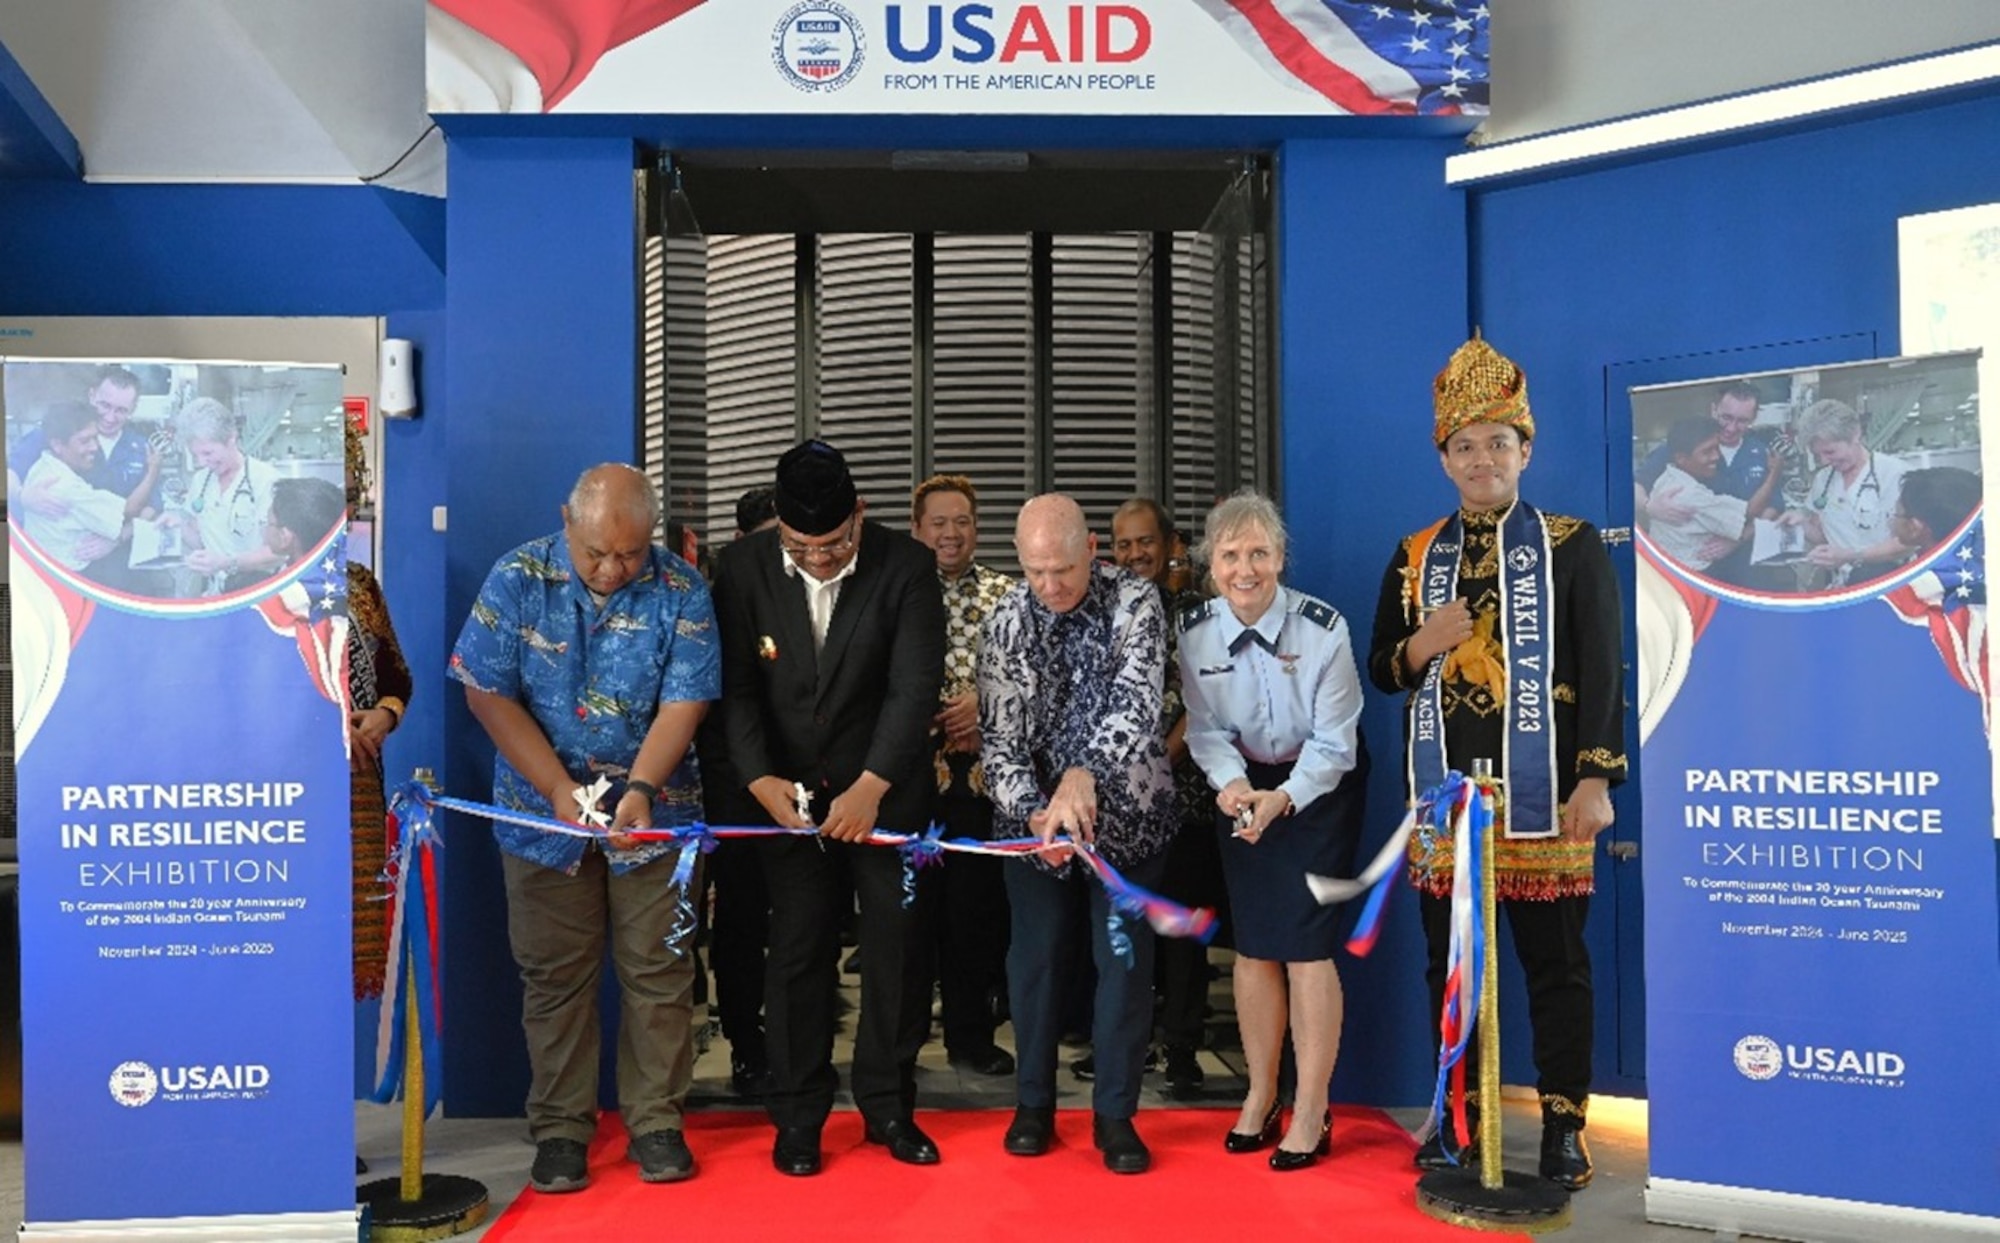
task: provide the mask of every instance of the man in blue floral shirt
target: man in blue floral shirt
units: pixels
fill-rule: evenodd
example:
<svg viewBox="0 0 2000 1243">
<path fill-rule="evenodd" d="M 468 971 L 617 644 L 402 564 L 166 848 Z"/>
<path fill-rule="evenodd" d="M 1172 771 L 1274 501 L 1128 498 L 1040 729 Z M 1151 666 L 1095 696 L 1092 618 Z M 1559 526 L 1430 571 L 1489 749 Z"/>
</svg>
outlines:
<svg viewBox="0 0 2000 1243">
<path fill-rule="evenodd" d="M 1127 571 L 1094 563 L 1097 544 L 1074 500 L 1054 493 L 1029 500 L 1017 522 L 1016 545 L 1026 582 L 1005 595 L 987 624 L 977 658 L 983 764 L 998 837 L 1059 834 L 1092 845 L 1104 859 L 1141 887 L 1156 887 L 1175 824 L 1172 778 L 1160 730 L 1166 641 L 1164 612 L 1153 584 Z M 1098 971 L 1093 1025 L 1095 1142 L 1114 1173 L 1141 1173 L 1150 1167 L 1150 1153 L 1132 1125 L 1152 1022 L 1153 934 L 1145 922 L 1119 918 L 1129 957 L 1113 950 L 1107 895 L 1080 868 L 1046 855 L 1043 863 L 1013 865 L 1006 872 L 1013 931 L 1007 966 L 1017 1054 L 1017 1112 L 1003 1142 L 1013 1155 L 1040 1156 L 1052 1143 L 1060 996 L 1067 968 L 1076 958 L 1070 885 L 1089 885 L 1089 943 Z"/>
<path fill-rule="evenodd" d="M 682 1136 L 682 1106 L 692 1080 L 692 958 L 667 948 L 677 913 L 669 844 L 635 840 L 628 830 L 689 824 L 701 818 L 700 778 L 690 746 L 697 724 L 720 691 L 719 651 L 708 589 L 686 562 L 652 543 L 660 503 L 649 481 L 629 465 L 605 464 L 583 473 L 562 510 L 563 531 L 525 543 L 502 557 L 490 572 L 454 649 L 449 672 L 466 686 L 468 707 L 496 744 L 494 801 L 501 806 L 570 821 L 582 820 L 589 786 L 602 777 L 611 782 L 608 833 L 598 840 L 496 823 L 508 899 L 510 940 L 524 983 L 523 1013 L 532 1078 L 526 1110 L 537 1149 L 530 1184 L 544 1192 L 576 1191 L 588 1185 L 587 1144 L 595 1131 L 599 1049 L 598 978 L 607 939 L 622 988 L 617 1090 L 634 1160 L 646 1182 L 674 1181 L 692 1176 L 695 1164 Z"/>
</svg>

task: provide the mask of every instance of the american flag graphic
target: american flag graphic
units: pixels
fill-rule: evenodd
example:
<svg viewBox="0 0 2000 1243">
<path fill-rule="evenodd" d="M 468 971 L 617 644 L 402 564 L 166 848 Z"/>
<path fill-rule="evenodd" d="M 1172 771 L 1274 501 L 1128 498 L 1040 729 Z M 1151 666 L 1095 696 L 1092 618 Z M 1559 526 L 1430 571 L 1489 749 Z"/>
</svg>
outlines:
<svg viewBox="0 0 2000 1243">
<path fill-rule="evenodd" d="M 1451 115 L 1487 113 L 1489 101 L 1489 7 L 1485 0 L 1385 0 L 1360 4 L 1350 0 L 1195 0 L 1274 75 L 1319 94 L 1344 112 L 1362 115 Z"/>
<path fill-rule="evenodd" d="M 328 700 L 341 706 L 344 713 L 348 706 L 347 658 L 348 596 L 344 528 L 311 558 L 300 575 L 257 603 L 258 612 L 274 633 L 292 639 L 317 690 Z"/>
<path fill-rule="evenodd" d="M 1976 515 L 1949 545 L 1949 551 L 1918 577 L 1886 594 L 1883 599 L 1904 623 L 1926 629 L 1949 674 L 1964 688 L 1979 696 L 1989 737 L 1991 730 L 1991 707 L 1987 668 L 1986 588 L 1983 565 L 1983 518 Z"/>
</svg>

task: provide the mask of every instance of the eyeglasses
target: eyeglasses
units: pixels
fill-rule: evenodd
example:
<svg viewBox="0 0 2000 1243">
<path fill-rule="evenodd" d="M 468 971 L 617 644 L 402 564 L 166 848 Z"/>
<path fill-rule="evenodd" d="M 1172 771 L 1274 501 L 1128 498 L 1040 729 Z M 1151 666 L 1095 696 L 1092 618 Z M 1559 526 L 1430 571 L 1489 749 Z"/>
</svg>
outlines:
<svg viewBox="0 0 2000 1243">
<path fill-rule="evenodd" d="M 809 544 L 786 539 L 781 533 L 779 541 L 782 550 L 796 560 L 829 559 L 844 555 L 856 545 L 858 532 L 855 518 L 851 517 L 846 525 L 845 533 L 838 539 L 829 543 Z"/>
</svg>

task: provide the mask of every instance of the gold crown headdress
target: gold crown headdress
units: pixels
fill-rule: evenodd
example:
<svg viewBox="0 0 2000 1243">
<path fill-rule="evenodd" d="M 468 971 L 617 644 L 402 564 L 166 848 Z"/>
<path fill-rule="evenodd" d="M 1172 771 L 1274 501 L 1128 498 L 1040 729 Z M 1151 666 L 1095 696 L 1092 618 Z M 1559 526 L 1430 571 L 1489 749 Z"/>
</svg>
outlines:
<svg viewBox="0 0 2000 1243">
<path fill-rule="evenodd" d="M 1454 433 L 1469 425 L 1483 422 L 1513 426 L 1526 441 L 1534 436 L 1534 420 L 1528 404 L 1526 377 L 1518 366 L 1490 346 L 1476 334 L 1457 349 L 1434 380 L 1435 443 L 1441 448 Z"/>
</svg>

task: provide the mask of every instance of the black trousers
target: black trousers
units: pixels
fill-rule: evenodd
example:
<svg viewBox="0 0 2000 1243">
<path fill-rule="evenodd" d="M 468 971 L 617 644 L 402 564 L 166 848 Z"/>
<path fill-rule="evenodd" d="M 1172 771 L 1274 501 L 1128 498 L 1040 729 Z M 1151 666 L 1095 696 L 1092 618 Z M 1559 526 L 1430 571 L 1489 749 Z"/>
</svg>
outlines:
<svg viewBox="0 0 2000 1243">
<path fill-rule="evenodd" d="M 947 855 L 942 866 L 941 907 L 937 916 L 937 971 L 945 1046 L 948 1052 L 976 1053 L 992 1046 L 997 1023 L 992 1001 L 1004 988 L 1010 917 L 1003 868 L 1018 863 L 997 858 L 955 853 Z M 947 837 L 991 840 L 993 811 L 989 799 L 953 790 L 938 799 L 938 815 Z"/>
<path fill-rule="evenodd" d="M 1560 1095 L 1581 1106 L 1587 1099 L 1591 1085 L 1594 1032 L 1593 990 L 1589 955 L 1584 936 L 1590 897 L 1575 896 L 1548 900 L 1501 900 L 1497 908 L 1511 929 L 1517 957 L 1524 969 L 1538 1090 L 1543 1096 Z M 1427 971 L 1433 1038 L 1440 1022 L 1450 935 L 1450 898 L 1420 894 L 1420 907 L 1429 955 Z M 1477 1065 L 1478 1033 L 1466 1051 L 1468 1084 Z"/>
<path fill-rule="evenodd" d="M 929 957 L 923 952 L 929 868 L 919 872 L 919 899 L 909 907 L 904 906 L 902 862 L 898 852 L 884 847 L 851 845 L 818 838 L 785 836 L 759 841 L 770 900 L 770 938 L 765 999 L 766 1048 L 773 1082 L 766 1104 L 773 1123 L 782 1127 L 821 1127 L 834 1102 L 839 1080 L 831 1061 L 835 1024 L 843 861 L 851 872 L 859 905 L 860 1001 L 850 1087 L 862 1115 L 879 1122 L 908 1116 L 915 1103 L 914 1063 L 929 1026 Z"/>
<path fill-rule="evenodd" d="M 1207 946 L 1195 938 L 1160 938 L 1156 948 L 1156 974 L 1160 1001 L 1157 1020 L 1163 1045 L 1200 1049 L 1204 1042 L 1204 1018 L 1209 987 Z M 1225 905 L 1221 858 L 1210 816 L 1204 815 L 1197 821 L 1183 822 L 1166 849 L 1160 894 L 1189 907 L 1221 908 Z"/>
<path fill-rule="evenodd" d="M 709 955 L 715 986 L 715 1007 L 721 1028 L 735 1059 L 761 1060 L 764 1055 L 763 1007 L 766 982 L 766 951 L 770 930 L 770 899 L 756 841 L 739 839 L 720 842 L 706 860 L 707 877 L 713 891 Z M 720 823 L 747 823 L 739 820 Z"/>
<path fill-rule="evenodd" d="M 1150 1037 L 1155 934 L 1143 920 L 1119 918 L 1129 946 L 1129 960 L 1116 956 L 1108 933 L 1109 901 L 1102 886 L 1077 863 L 1058 876 L 1028 861 L 1011 861 L 1005 876 L 1013 920 L 1008 975 L 1017 1050 L 1017 1103 L 1024 1107 L 1052 1107 L 1056 1102 L 1056 1070 L 1062 1000 L 1068 980 L 1081 962 L 1095 962 L 1096 974 L 1092 1031 L 1095 1078 L 1092 1087 L 1092 1110 L 1105 1118 L 1130 1119 L 1138 1107 L 1145 1051 Z M 1119 869 L 1132 884 L 1156 890 L 1162 865 L 1157 857 Z"/>
</svg>

